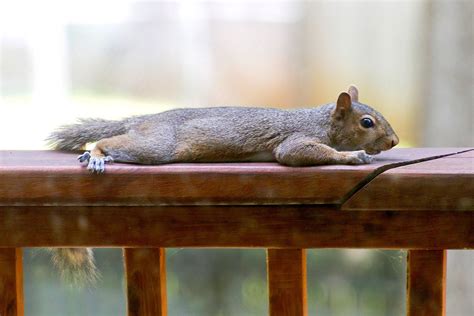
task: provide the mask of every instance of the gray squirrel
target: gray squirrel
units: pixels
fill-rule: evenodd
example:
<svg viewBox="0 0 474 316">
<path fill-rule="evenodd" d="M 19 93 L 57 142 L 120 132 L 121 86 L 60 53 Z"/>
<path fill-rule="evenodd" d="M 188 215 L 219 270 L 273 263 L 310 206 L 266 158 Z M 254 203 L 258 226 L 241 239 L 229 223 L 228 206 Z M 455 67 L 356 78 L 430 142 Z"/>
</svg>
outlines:
<svg viewBox="0 0 474 316">
<path fill-rule="evenodd" d="M 62 126 L 48 137 L 48 141 L 57 150 L 81 150 L 87 143 L 97 142 L 94 148 L 78 157 L 79 162 L 86 163 L 89 171 L 96 173 L 103 173 L 107 163 L 114 161 L 128 163 L 153 165 L 182 162 L 222 162 L 275 161 L 281 164 L 291 166 L 303 166 L 329 164 L 346 164 L 351 165 L 366 164 L 372 162 L 372 156 L 396 146 L 400 140 L 384 117 L 370 106 L 360 103 L 357 88 L 351 84 L 347 92 L 340 92 L 337 102 L 307 109 L 285 110 L 265 108 L 234 107 L 196 108 L 172 110 L 156 114 L 136 116 L 117 121 L 98 119 L 83 119 L 77 124 Z M 94 279 L 97 275 L 91 250 L 78 248 L 51 249 L 54 260 L 58 267 L 75 281 L 82 279 Z"/>
</svg>

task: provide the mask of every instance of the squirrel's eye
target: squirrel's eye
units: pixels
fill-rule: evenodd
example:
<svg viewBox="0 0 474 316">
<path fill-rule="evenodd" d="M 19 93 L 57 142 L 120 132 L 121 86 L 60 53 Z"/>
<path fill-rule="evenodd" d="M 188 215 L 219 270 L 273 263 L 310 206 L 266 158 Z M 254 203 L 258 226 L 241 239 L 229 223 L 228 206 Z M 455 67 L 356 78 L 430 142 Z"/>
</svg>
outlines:
<svg viewBox="0 0 474 316">
<path fill-rule="evenodd" d="M 365 128 L 370 128 L 374 126 L 374 121 L 373 123 L 372 119 L 368 118 L 363 118 L 361 121 L 361 125 Z"/>
</svg>

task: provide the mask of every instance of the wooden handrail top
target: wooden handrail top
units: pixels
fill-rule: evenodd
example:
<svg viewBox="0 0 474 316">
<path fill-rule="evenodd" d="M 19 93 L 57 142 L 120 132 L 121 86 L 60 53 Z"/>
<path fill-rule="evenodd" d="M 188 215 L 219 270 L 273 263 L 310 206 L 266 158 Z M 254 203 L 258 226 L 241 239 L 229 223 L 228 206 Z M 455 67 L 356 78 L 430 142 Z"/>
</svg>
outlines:
<svg viewBox="0 0 474 316">
<path fill-rule="evenodd" d="M 474 211 L 474 151 L 465 152 L 436 159 L 398 167 L 386 171 L 375 178 L 355 194 L 343 205 L 343 209 L 350 210 L 361 210 L 369 208 L 373 210 L 454 210 Z"/>
<path fill-rule="evenodd" d="M 362 202 L 356 203 L 350 197 L 359 189 L 387 174 L 396 174 L 396 178 L 410 180 L 418 178 L 427 181 L 443 178 L 450 186 L 463 187 L 472 192 L 473 179 L 472 160 L 473 152 L 468 148 L 412 148 L 410 149 L 393 149 L 378 155 L 372 164 L 357 166 L 324 166 L 297 168 L 281 166 L 275 163 L 217 163 L 195 164 L 173 164 L 157 166 L 145 166 L 115 163 L 107 166 L 106 174 L 100 175 L 89 174 L 76 160 L 76 154 L 48 151 L 0 151 L 0 205 L 125 205 L 132 205 L 197 204 L 206 205 L 229 204 L 341 204 L 349 199 L 347 209 L 366 207 L 367 199 L 371 201 L 376 196 L 366 192 Z M 472 200 L 464 199 L 462 209 L 471 208 Z M 422 172 L 415 172 L 417 166 L 434 166 L 426 169 Z M 398 184 L 392 181 L 389 185 L 392 192 Z M 456 154 L 460 152 L 464 153 L 443 158 L 439 156 Z"/>
</svg>

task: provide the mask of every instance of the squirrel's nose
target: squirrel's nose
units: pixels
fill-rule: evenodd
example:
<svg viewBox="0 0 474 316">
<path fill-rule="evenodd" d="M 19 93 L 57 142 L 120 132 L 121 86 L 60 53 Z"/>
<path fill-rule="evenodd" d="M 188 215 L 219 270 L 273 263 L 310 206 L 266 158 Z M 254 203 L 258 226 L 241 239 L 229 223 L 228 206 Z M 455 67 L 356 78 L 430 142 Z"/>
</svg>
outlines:
<svg viewBox="0 0 474 316">
<path fill-rule="evenodd" d="M 399 143 L 399 139 L 398 139 L 397 135 L 393 134 L 391 142 L 391 146 L 393 147 L 397 145 Z"/>
</svg>

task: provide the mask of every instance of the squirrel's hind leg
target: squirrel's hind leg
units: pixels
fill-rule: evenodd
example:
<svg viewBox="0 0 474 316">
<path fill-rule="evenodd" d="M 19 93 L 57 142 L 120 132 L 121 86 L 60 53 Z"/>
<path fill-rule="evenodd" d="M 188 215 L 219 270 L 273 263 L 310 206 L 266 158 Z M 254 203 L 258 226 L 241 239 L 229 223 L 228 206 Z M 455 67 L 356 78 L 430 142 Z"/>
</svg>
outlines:
<svg viewBox="0 0 474 316">
<path fill-rule="evenodd" d="M 103 154 L 103 152 L 99 149 L 95 148 L 90 152 L 86 152 L 78 157 L 79 162 L 82 163 L 87 162 L 87 168 L 90 172 L 95 173 L 103 173 L 105 170 L 105 164 L 113 162 L 114 160 L 111 156 L 107 156 Z"/>
<path fill-rule="evenodd" d="M 174 159 L 174 138 L 172 134 L 162 135 L 158 133 L 151 135 L 143 135 L 133 132 L 126 134 L 103 139 L 97 142 L 93 150 L 89 153 L 87 152 L 77 158 L 82 162 L 88 161 L 87 169 L 92 172 L 103 173 L 105 169 L 105 164 L 112 161 L 139 164 L 160 164 L 172 162 Z"/>
<path fill-rule="evenodd" d="M 105 164 L 113 162 L 115 160 L 110 156 L 106 156 L 102 154 L 93 154 L 89 152 L 85 152 L 85 153 L 79 156 L 78 157 L 79 162 L 82 163 L 87 162 L 87 169 L 92 172 L 101 173 L 105 172 Z"/>
<path fill-rule="evenodd" d="M 121 161 L 126 161 L 130 158 L 124 153 L 127 152 L 123 149 L 130 147 L 131 141 L 128 135 L 120 135 L 109 138 L 105 138 L 97 142 L 95 146 L 90 152 L 86 152 L 77 158 L 81 163 L 87 162 L 87 169 L 93 173 L 103 173 L 105 170 L 105 164 L 113 162 L 114 160 Z M 112 148 L 122 149 L 122 151 L 115 151 L 116 157 L 108 154 L 107 149 L 108 148 L 114 149 Z"/>
</svg>

